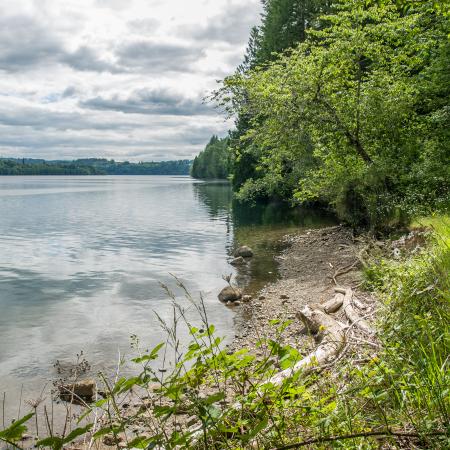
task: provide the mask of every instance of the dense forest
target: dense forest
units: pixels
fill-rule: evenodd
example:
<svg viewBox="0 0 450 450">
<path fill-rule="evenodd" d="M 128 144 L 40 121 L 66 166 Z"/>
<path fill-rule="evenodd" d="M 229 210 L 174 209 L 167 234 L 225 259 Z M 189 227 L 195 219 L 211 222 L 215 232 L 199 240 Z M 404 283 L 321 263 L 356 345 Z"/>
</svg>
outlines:
<svg viewBox="0 0 450 450">
<path fill-rule="evenodd" d="M 228 149 L 229 140 L 226 138 L 221 139 L 213 135 L 211 139 L 204 150 L 194 159 L 191 170 L 191 176 L 200 179 L 224 179 L 228 178 L 229 174 L 230 155 Z"/>
<path fill-rule="evenodd" d="M 128 162 L 117 162 L 113 160 L 91 158 L 87 159 L 80 159 L 73 161 L 48 161 L 37 159 L 0 159 L 0 175 L 188 175 L 192 162 L 189 160 L 132 163 Z"/>
<path fill-rule="evenodd" d="M 235 121 L 235 129 L 230 132 L 228 151 L 231 177 L 236 198 L 245 203 L 277 198 L 294 204 L 318 203 L 332 207 L 341 218 L 354 225 L 381 227 L 403 223 L 412 215 L 444 206 L 448 201 L 450 191 L 449 106 L 450 74 L 449 15 L 444 2 L 422 1 L 347 1 L 263 0 L 264 11 L 261 24 L 253 29 L 244 61 L 232 76 L 227 77 L 213 97 Z"/>
</svg>

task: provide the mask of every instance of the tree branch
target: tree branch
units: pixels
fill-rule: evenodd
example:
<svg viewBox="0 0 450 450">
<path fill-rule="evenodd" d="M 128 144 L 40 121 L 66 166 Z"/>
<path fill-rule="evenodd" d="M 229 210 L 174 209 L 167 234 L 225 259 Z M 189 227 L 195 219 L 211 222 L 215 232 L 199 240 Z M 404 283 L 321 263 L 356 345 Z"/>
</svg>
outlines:
<svg viewBox="0 0 450 450">
<path fill-rule="evenodd" d="M 274 450 L 285 450 L 294 449 L 318 443 L 330 442 L 366 437 L 391 437 L 400 438 L 402 437 L 419 438 L 427 436 L 444 436 L 448 434 L 447 432 L 436 432 L 423 434 L 415 433 L 401 432 L 397 432 L 390 430 L 380 431 L 364 432 L 346 435 L 325 437 L 307 440 L 302 442 L 281 447 L 278 447 Z"/>
</svg>

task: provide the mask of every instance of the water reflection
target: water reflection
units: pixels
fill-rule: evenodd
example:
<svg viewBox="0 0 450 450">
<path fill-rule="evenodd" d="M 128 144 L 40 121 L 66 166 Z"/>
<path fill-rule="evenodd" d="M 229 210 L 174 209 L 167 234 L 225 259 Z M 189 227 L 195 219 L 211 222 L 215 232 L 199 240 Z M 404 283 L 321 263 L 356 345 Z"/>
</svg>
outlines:
<svg viewBox="0 0 450 450">
<path fill-rule="evenodd" d="M 209 213 L 213 219 L 221 218 L 227 221 L 227 229 L 231 234 L 231 239 L 227 249 L 230 260 L 235 249 L 242 245 L 248 245 L 253 248 L 255 255 L 246 265 L 237 267 L 234 280 L 249 293 L 255 293 L 268 282 L 275 281 L 279 275 L 277 262 L 273 257 L 284 248 L 283 237 L 288 233 L 301 230 L 336 224 L 336 220 L 333 214 L 321 209 L 300 207 L 293 208 L 284 203 L 274 202 L 249 206 L 233 200 L 230 184 L 226 182 L 206 182 L 194 184 L 195 196 L 207 206 Z"/>
<path fill-rule="evenodd" d="M 233 203 L 230 184 L 221 182 L 198 182 L 185 177 L 0 177 L 0 392 L 7 391 L 12 398 L 19 398 L 23 383 L 24 399 L 37 398 L 44 383 L 57 376 L 52 371 L 54 360 L 69 361 L 82 349 L 95 370 L 113 370 L 119 348 L 122 354 L 129 352 L 130 334 L 137 334 L 145 346 L 152 347 L 165 338 L 152 311 L 169 320 L 172 314 L 171 304 L 159 282 L 174 285 L 170 273 L 176 274 L 196 297 L 202 290 L 211 323 L 215 324 L 221 335 L 233 336 L 234 313 L 218 302 L 217 294 L 224 285 L 222 274 L 234 273 L 239 284 L 252 292 L 277 276 L 277 264 L 273 257 L 283 235 L 300 227 L 324 226 L 334 220 L 324 214 L 300 209 L 293 211 L 278 203 L 250 208 Z M 235 269 L 228 263 L 234 249 L 241 244 L 251 245 L 256 255 L 246 267 Z M 195 313 L 188 310 L 189 320 L 196 321 Z M 181 295 L 176 301 L 186 305 Z M 10 416 L 18 404 L 13 402 Z"/>
<path fill-rule="evenodd" d="M 206 182 L 196 182 L 193 184 L 193 188 L 196 198 L 208 208 L 208 212 L 212 218 L 217 218 L 225 216 L 229 216 L 232 208 L 232 199 L 233 197 L 230 183 L 226 181 L 210 181 Z"/>
</svg>

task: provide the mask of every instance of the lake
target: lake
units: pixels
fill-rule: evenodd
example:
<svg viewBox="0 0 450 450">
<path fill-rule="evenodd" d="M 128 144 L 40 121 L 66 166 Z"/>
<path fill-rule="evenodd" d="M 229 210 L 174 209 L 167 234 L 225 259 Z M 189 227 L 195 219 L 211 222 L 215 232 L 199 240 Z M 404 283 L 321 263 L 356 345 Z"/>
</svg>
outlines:
<svg viewBox="0 0 450 450">
<path fill-rule="evenodd" d="M 172 318 L 172 304 L 160 283 L 176 288 L 172 274 L 181 279 L 194 298 L 203 293 L 210 321 L 215 324 L 219 334 L 230 339 L 234 336 L 234 311 L 217 301 L 217 293 L 226 285 L 221 275 L 233 273 L 238 283 L 252 293 L 277 276 L 277 264 L 272 256 L 280 247 L 280 239 L 284 234 L 302 227 L 316 227 L 332 223 L 333 219 L 320 213 L 301 210 L 289 211 L 276 205 L 253 208 L 233 206 L 230 186 L 223 182 L 198 182 L 189 177 L 146 176 L 56 177 L 0 177 L 0 393 L 7 392 L 7 415 L 17 417 L 19 399 L 37 398 L 45 384 L 49 385 L 58 376 L 53 366 L 56 361 L 71 363 L 82 350 L 93 370 L 112 371 L 120 355 L 130 353 L 130 335 L 137 335 L 147 349 L 164 340 L 154 310 L 165 320 Z M 254 247 L 255 256 L 250 265 L 237 270 L 228 263 L 234 248 L 242 243 Z M 188 315 L 194 324 L 198 317 L 190 309 Z M 187 305 L 177 289 L 177 301 Z"/>
</svg>

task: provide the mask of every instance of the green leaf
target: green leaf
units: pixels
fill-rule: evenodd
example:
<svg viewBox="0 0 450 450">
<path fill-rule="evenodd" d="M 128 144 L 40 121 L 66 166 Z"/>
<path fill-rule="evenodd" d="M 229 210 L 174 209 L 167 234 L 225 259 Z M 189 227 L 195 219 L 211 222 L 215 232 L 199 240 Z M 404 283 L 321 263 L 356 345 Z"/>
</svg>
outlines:
<svg viewBox="0 0 450 450">
<path fill-rule="evenodd" d="M 84 427 L 80 427 L 75 429 L 65 438 L 64 437 L 64 442 L 65 444 L 69 443 L 73 441 L 78 437 L 84 435 L 89 432 L 92 428 L 93 424 L 89 424 Z"/>
<path fill-rule="evenodd" d="M 27 415 L 16 421 L 7 428 L 0 432 L 0 440 L 13 442 L 21 439 L 23 435 L 27 430 L 27 428 L 24 424 L 28 421 L 34 416 L 34 412 Z"/>
<path fill-rule="evenodd" d="M 53 449 L 54 450 L 59 450 L 63 447 L 64 443 L 63 439 L 58 437 L 49 437 L 36 442 L 36 447 L 49 447 Z"/>
<path fill-rule="evenodd" d="M 158 356 L 160 349 L 165 345 L 164 343 L 159 343 L 155 348 L 154 347 L 150 353 L 134 359 L 132 359 L 133 362 L 138 363 L 146 362 L 148 361 L 155 360 Z"/>
</svg>

